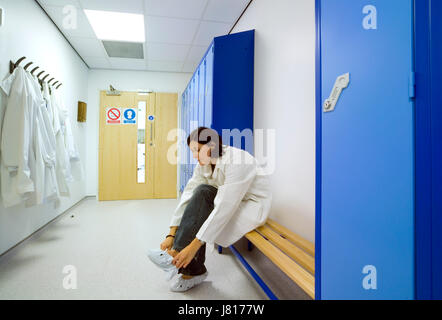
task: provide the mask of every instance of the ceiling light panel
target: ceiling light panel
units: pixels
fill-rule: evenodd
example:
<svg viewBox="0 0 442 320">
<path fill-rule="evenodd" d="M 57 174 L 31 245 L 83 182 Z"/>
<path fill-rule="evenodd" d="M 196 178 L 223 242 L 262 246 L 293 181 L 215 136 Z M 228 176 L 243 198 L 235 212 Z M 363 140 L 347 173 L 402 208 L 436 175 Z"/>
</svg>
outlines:
<svg viewBox="0 0 442 320">
<path fill-rule="evenodd" d="M 85 13 L 98 39 L 102 40 L 136 42 L 145 42 L 145 38 L 144 15 L 139 14 L 92 10 L 84 10 Z"/>
</svg>

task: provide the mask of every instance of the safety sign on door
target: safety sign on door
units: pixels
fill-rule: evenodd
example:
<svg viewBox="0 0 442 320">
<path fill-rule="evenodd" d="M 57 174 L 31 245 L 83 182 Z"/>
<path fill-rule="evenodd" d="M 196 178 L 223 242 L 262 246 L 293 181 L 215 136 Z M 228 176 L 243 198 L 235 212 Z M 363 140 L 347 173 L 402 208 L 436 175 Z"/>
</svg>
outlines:
<svg viewBox="0 0 442 320">
<path fill-rule="evenodd" d="M 123 112 L 123 124 L 136 124 L 137 114 L 137 108 L 125 108 Z"/>
<path fill-rule="evenodd" d="M 121 124 L 121 108 L 111 107 L 106 109 L 106 124 Z"/>
</svg>

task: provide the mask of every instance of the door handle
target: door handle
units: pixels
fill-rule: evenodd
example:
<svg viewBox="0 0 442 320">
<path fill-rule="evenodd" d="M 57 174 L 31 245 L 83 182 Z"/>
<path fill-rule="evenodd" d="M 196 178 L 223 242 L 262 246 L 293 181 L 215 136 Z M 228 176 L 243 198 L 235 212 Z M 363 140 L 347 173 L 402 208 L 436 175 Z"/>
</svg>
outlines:
<svg viewBox="0 0 442 320">
<path fill-rule="evenodd" d="M 323 107 L 324 108 L 324 112 L 329 112 L 334 111 L 336 105 L 338 101 L 343 90 L 344 89 L 348 87 L 350 80 L 350 75 L 351 74 L 347 73 L 340 76 L 336 79 L 335 83 L 329 98 L 325 100 Z"/>
</svg>

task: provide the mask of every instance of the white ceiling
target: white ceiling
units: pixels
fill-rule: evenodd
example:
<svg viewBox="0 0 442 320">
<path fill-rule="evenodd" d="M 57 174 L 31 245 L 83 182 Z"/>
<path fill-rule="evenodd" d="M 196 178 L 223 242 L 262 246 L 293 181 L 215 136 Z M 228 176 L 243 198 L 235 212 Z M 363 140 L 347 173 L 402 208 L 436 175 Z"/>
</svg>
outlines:
<svg viewBox="0 0 442 320">
<path fill-rule="evenodd" d="M 178 72 L 193 72 L 197 66 L 214 37 L 227 34 L 248 4 L 251 0 L 91 0 L 37 0 L 84 60 L 90 68 L 107 69 L 140 70 Z M 146 42 L 144 46 L 144 60 L 134 59 L 109 58 L 102 43 L 96 36 L 83 10 L 84 9 L 100 10 L 133 13 L 145 14 Z M 67 29 L 63 27 L 63 22 L 67 15 L 63 11 L 68 4 L 76 8 L 78 26 L 74 29 Z"/>
</svg>

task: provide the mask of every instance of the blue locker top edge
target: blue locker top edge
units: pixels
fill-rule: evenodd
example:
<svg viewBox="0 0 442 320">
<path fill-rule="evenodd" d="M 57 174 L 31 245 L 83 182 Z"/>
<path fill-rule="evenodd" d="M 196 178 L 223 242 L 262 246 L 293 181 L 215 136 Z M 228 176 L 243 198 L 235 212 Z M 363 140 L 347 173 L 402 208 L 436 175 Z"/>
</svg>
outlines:
<svg viewBox="0 0 442 320">
<path fill-rule="evenodd" d="M 233 35 L 237 35 L 246 33 L 255 32 L 255 29 L 251 29 L 251 30 L 239 32 L 238 33 L 230 34 L 222 36 L 215 37 L 212 41 L 208 48 L 205 52 L 202 59 L 201 60 L 192 75 L 192 76 L 183 92 L 182 96 L 186 92 L 189 87 L 190 84 L 194 78 L 196 73 L 200 67 L 202 63 L 206 57 L 210 49 L 211 50 L 213 48 L 216 40 L 219 39 Z"/>
</svg>

